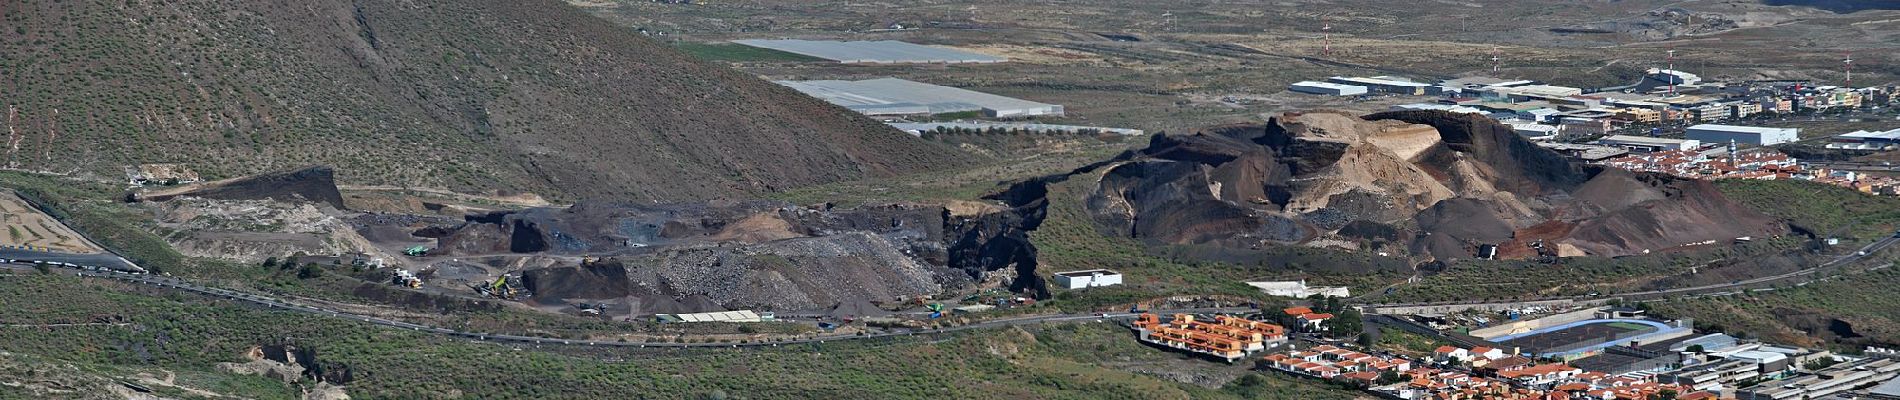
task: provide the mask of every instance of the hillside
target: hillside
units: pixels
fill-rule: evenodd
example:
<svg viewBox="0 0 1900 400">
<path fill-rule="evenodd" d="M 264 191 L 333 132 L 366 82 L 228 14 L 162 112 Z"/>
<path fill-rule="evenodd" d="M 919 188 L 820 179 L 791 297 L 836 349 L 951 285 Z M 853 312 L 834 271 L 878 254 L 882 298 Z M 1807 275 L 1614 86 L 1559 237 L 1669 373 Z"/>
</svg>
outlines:
<svg viewBox="0 0 1900 400">
<path fill-rule="evenodd" d="M 901 174 L 960 162 L 955 152 L 749 75 L 700 61 L 556 1 L 192 0 L 162 4 L 95 1 L 19 1 L 6 4 L 0 47 L 0 107 L 9 108 L 7 146 L 0 146 L 5 167 L 88 174 L 115 179 L 126 165 L 160 162 L 185 163 L 214 179 L 311 164 L 335 165 L 340 183 L 434 186 L 466 191 L 525 190 L 566 198 L 694 199 L 754 194 L 824 183 Z"/>
</svg>

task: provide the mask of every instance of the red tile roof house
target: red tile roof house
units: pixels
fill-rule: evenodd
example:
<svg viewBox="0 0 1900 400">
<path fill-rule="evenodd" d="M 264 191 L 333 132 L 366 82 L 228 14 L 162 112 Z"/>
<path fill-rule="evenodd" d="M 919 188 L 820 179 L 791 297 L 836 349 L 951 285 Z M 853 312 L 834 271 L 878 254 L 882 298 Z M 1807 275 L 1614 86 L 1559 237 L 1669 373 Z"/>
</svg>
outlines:
<svg viewBox="0 0 1900 400">
<path fill-rule="evenodd" d="M 1509 380 L 1525 386 L 1539 386 L 1552 384 L 1561 381 L 1569 380 L 1581 373 L 1581 369 L 1562 364 L 1543 364 L 1525 368 L 1498 372 L 1497 376 L 1502 379 Z"/>
<path fill-rule="evenodd" d="M 1469 361 L 1471 356 L 1468 350 L 1452 346 L 1446 345 L 1438 347 L 1434 352 L 1434 356 L 1439 359 L 1448 360 L 1456 360 L 1462 362 Z"/>
</svg>

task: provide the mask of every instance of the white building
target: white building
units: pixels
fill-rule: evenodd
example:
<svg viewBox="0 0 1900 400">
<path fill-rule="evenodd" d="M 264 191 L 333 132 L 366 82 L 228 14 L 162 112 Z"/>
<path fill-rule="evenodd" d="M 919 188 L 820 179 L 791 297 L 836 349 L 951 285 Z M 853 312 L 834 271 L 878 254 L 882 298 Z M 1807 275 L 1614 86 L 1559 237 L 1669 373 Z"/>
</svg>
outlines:
<svg viewBox="0 0 1900 400">
<path fill-rule="evenodd" d="M 1779 128 L 1742 126 L 1711 124 L 1701 124 L 1687 128 L 1686 137 L 1708 143 L 1726 143 L 1733 141 L 1737 143 L 1758 145 L 1765 146 L 1798 141 L 1799 128 Z"/>
<path fill-rule="evenodd" d="M 1529 140 L 1538 141 L 1555 139 L 1561 132 L 1560 126 L 1531 123 L 1506 123 L 1518 134 Z"/>
<path fill-rule="evenodd" d="M 1429 103 L 1414 103 L 1410 104 L 1393 105 L 1389 110 L 1394 111 L 1429 110 L 1436 110 L 1464 114 L 1484 114 L 1484 111 L 1474 107 Z"/>
<path fill-rule="evenodd" d="M 1348 287 L 1331 287 L 1307 286 L 1304 280 L 1298 281 L 1274 281 L 1246 282 L 1246 284 L 1260 289 L 1263 293 L 1274 296 L 1296 298 L 1306 298 L 1316 294 L 1326 297 L 1350 297 L 1350 291 Z"/>
<path fill-rule="evenodd" d="M 1613 135 L 1597 140 L 1595 144 L 1620 147 L 1636 152 L 1677 151 L 1692 150 L 1700 147 L 1703 142 L 1692 139 L 1679 139 L 1625 135 Z"/>
<path fill-rule="evenodd" d="M 1118 285 L 1122 283 L 1122 274 L 1111 270 L 1102 269 L 1059 272 L 1054 274 L 1054 279 L 1057 286 L 1066 289 L 1076 289 Z"/>
<path fill-rule="evenodd" d="M 1547 85 L 1522 85 L 1524 86 L 1500 87 L 1492 87 L 1486 89 L 1500 97 L 1507 97 L 1518 100 L 1535 99 L 1557 99 L 1581 95 L 1583 90 L 1579 88 Z"/>
<path fill-rule="evenodd" d="M 772 312 L 760 313 L 750 310 L 737 310 L 733 311 L 710 312 L 685 314 L 655 314 L 656 319 L 662 322 L 683 322 L 687 323 L 710 322 L 755 322 L 774 321 L 775 317 Z"/>
<path fill-rule="evenodd" d="M 1369 91 L 1410 95 L 1436 95 L 1441 88 L 1433 85 L 1408 81 L 1401 78 L 1385 76 L 1367 78 L 1357 77 L 1330 77 L 1327 82 L 1338 84 L 1366 87 Z"/>
<path fill-rule="evenodd" d="M 1694 85 L 1699 83 L 1701 79 L 1698 75 L 1677 70 L 1655 68 L 1651 68 L 1647 72 L 1650 78 L 1667 84 L 1688 85 Z"/>
<path fill-rule="evenodd" d="M 1324 82 L 1308 81 L 1302 81 L 1290 85 L 1289 90 L 1302 93 L 1336 96 L 1343 96 L 1362 95 L 1368 93 L 1368 87 L 1362 86 L 1348 85 Z"/>
</svg>

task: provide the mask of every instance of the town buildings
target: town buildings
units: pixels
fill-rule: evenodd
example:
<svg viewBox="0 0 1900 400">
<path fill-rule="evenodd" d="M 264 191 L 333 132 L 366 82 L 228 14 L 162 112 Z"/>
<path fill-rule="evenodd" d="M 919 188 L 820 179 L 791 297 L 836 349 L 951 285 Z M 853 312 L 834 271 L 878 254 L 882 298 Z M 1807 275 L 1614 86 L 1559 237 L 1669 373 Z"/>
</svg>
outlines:
<svg viewBox="0 0 1900 400">
<path fill-rule="evenodd" d="M 1158 315 L 1145 313 L 1138 316 L 1133 326 L 1140 341 L 1160 346 L 1182 350 L 1223 359 L 1230 362 L 1264 349 L 1270 344 L 1282 343 L 1287 340 L 1285 328 L 1278 325 L 1222 315 L 1214 317 L 1212 321 L 1197 320 L 1195 316 L 1186 314 L 1177 314 L 1164 324 Z"/>
</svg>

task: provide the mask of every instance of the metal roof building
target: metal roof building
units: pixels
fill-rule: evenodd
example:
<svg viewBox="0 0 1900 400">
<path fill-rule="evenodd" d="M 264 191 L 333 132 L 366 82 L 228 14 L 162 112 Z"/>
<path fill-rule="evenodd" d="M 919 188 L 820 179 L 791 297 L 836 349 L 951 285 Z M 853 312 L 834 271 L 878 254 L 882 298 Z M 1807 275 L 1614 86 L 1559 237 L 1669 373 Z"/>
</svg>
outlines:
<svg viewBox="0 0 1900 400">
<path fill-rule="evenodd" d="M 732 41 L 738 44 L 781 51 L 847 63 L 997 63 L 1007 61 L 1005 58 L 952 49 L 921 45 L 897 41 L 822 41 L 787 39 L 779 40 L 749 39 Z"/>
<path fill-rule="evenodd" d="M 1862 130 L 1837 136 L 1830 141 L 1840 143 L 1858 143 L 1881 144 L 1900 144 L 1900 129 L 1878 132 Z"/>
<path fill-rule="evenodd" d="M 1347 85 L 1326 82 L 1302 81 L 1289 85 L 1289 90 L 1294 92 L 1323 95 L 1340 96 L 1360 95 L 1368 93 L 1368 88 L 1363 86 Z"/>
<path fill-rule="evenodd" d="M 852 110 L 871 115 L 918 114 L 940 114 L 973 111 L 981 111 L 985 117 L 999 118 L 1064 115 L 1063 106 L 1035 102 L 962 89 L 891 78 L 882 78 L 859 81 L 822 80 L 814 81 L 782 81 L 776 82 L 809 95 Z"/>
<path fill-rule="evenodd" d="M 729 311 L 683 314 L 659 314 L 655 317 L 662 322 L 760 322 L 773 319 L 761 315 L 751 310 L 739 310 L 735 311 Z"/>
<path fill-rule="evenodd" d="M 1613 135 L 1597 140 L 1595 144 L 1620 147 L 1639 152 L 1648 152 L 1674 150 L 1678 151 L 1695 149 L 1701 146 L 1701 141 L 1690 139 L 1677 139 L 1653 137 L 1624 135 Z"/>
<path fill-rule="evenodd" d="M 1332 83 L 1365 87 L 1372 91 L 1412 95 L 1424 95 L 1437 94 L 1442 88 L 1428 84 L 1401 80 L 1395 77 L 1384 76 L 1371 78 L 1355 77 L 1332 77 L 1327 80 Z"/>
<path fill-rule="evenodd" d="M 1760 145 L 1764 146 L 1797 141 L 1799 129 L 1793 128 L 1756 127 L 1712 124 L 1700 124 L 1687 128 L 1686 137 L 1708 143 L 1724 144 L 1733 141 L 1737 143 Z"/>
</svg>

